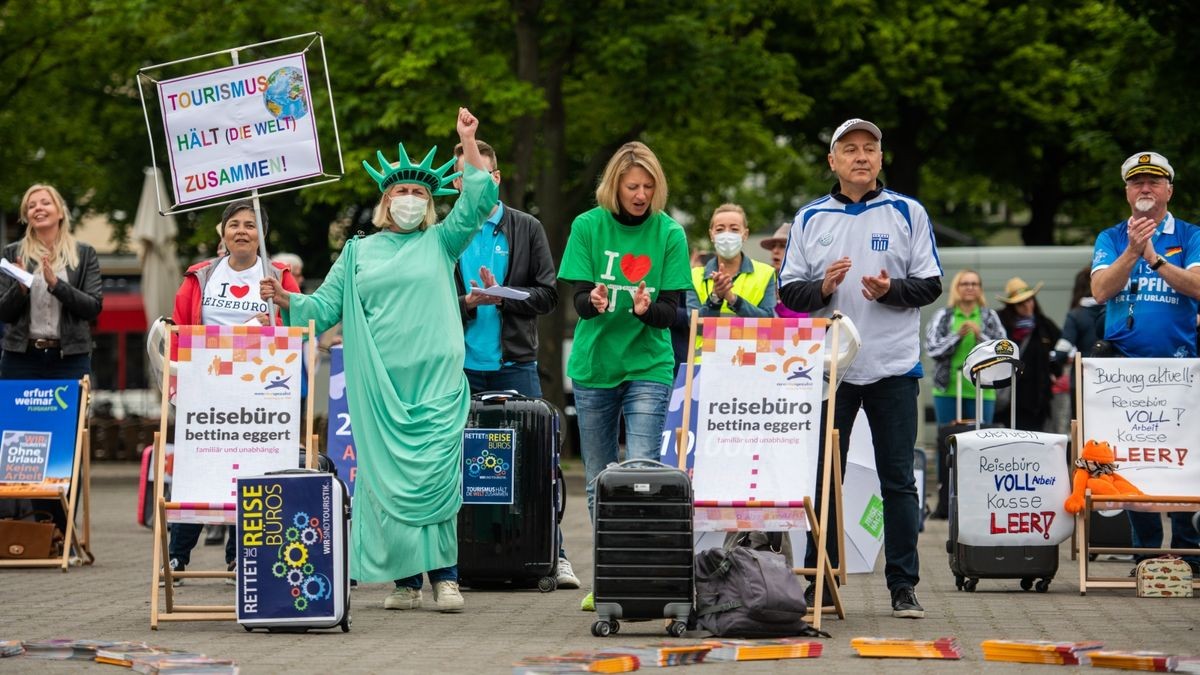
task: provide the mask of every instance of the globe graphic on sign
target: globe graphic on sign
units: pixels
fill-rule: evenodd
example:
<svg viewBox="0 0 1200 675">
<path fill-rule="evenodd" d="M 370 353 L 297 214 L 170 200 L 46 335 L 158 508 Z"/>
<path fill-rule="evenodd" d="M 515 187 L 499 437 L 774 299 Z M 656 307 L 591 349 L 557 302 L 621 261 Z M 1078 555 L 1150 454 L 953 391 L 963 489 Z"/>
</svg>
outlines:
<svg viewBox="0 0 1200 675">
<path fill-rule="evenodd" d="M 291 117 L 296 120 L 301 118 L 308 113 L 308 105 L 305 98 L 304 75 L 297 67 L 283 67 L 270 74 L 267 79 L 267 87 L 264 93 L 264 102 L 271 115 L 277 119 L 283 117 Z"/>
</svg>

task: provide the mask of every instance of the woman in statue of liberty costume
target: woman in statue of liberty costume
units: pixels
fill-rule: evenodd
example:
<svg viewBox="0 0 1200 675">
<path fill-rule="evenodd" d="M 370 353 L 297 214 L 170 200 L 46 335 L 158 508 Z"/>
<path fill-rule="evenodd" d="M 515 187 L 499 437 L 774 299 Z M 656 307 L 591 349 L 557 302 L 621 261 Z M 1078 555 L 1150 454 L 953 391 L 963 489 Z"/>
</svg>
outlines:
<svg viewBox="0 0 1200 675">
<path fill-rule="evenodd" d="M 474 141 L 479 121 L 465 108 L 459 108 L 457 130 L 464 152 L 463 192 L 445 220 L 437 223 L 431 197 L 457 194 L 447 187 L 460 173 L 447 174 L 455 160 L 433 169 L 434 147 L 419 165 L 413 165 L 401 143 L 398 164 L 390 163 L 378 152 L 379 169 L 362 162 L 383 193 L 373 218 L 380 232 L 349 241 L 323 283 L 313 294 L 289 293 L 268 277 L 261 285 L 262 298 L 276 300 L 290 326 L 301 326 L 314 319 L 318 333 L 343 321 L 348 399 L 359 453 L 350 559 L 352 577 L 365 582 L 395 581 L 396 589 L 383 601 L 386 609 L 415 609 L 421 607 L 422 574 L 428 572 L 438 610 L 458 613 L 465 606 L 457 584 L 457 513 L 461 504 L 461 441 L 471 399 L 463 370 L 464 344 L 453 273 L 455 262 L 496 205 L 498 192 Z"/>
</svg>

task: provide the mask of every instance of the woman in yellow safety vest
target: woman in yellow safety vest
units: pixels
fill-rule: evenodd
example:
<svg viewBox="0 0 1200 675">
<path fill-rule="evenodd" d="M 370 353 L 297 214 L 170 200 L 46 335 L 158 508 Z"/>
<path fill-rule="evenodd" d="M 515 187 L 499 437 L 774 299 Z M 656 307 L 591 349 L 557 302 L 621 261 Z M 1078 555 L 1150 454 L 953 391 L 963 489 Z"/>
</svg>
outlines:
<svg viewBox="0 0 1200 675">
<path fill-rule="evenodd" d="M 745 211 L 736 204 L 727 203 L 717 207 L 711 218 L 709 232 L 716 254 L 706 265 L 692 268 L 692 287 L 687 297 L 688 311 L 698 309 L 700 317 L 732 316 L 751 317 L 773 317 L 776 304 L 776 271 L 771 265 L 753 260 L 743 253 L 742 248 L 749 235 Z"/>
</svg>

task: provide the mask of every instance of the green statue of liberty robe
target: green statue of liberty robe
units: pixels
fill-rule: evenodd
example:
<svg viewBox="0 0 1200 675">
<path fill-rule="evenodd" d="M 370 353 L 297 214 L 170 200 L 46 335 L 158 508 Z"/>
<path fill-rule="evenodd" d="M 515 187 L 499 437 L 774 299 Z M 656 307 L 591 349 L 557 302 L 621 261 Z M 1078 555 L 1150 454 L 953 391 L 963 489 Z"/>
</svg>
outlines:
<svg viewBox="0 0 1200 675">
<path fill-rule="evenodd" d="M 498 189 L 488 173 L 467 164 L 463 180 L 463 192 L 445 220 L 427 228 L 406 233 L 386 231 L 350 240 L 320 287 L 311 295 L 293 293 L 284 319 L 292 326 L 303 326 L 313 319 L 318 333 L 343 322 L 347 395 L 358 461 L 350 551 L 351 577 L 364 582 L 390 581 L 457 564 L 457 514 L 462 502 L 462 434 L 470 406 L 470 391 L 463 370 L 465 348 L 457 293 L 453 276 L 455 262 L 497 204 Z"/>
</svg>

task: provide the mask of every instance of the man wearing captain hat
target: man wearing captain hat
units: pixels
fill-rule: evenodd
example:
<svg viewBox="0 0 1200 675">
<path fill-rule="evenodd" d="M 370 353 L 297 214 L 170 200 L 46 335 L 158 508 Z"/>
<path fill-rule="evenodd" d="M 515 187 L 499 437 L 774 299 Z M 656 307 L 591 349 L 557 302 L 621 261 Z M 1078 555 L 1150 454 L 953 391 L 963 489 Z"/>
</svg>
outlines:
<svg viewBox="0 0 1200 675">
<path fill-rule="evenodd" d="M 1090 287 L 1097 302 L 1107 303 L 1103 338 L 1111 344 L 1114 356 L 1149 358 L 1176 357 L 1196 357 L 1196 320 L 1200 304 L 1200 227 L 1176 218 L 1166 209 L 1173 193 L 1174 169 L 1163 155 L 1150 151 L 1133 154 L 1120 166 L 1127 199 L 1132 211 L 1130 218 L 1100 233 L 1096 240 Z M 1128 511 L 1133 533 L 1133 547 L 1161 547 L 1163 535 L 1159 514 Z M 1174 548 L 1200 548 L 1200 536 L 1190 522 L 1190 513 L 1171 513 Z M 1200 556 L 1185 556 L 1195 572 L 1200 574 Z"/>
</svg>

